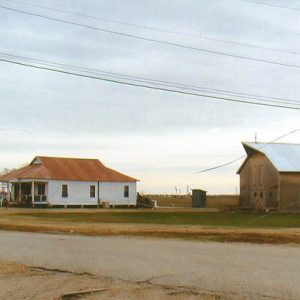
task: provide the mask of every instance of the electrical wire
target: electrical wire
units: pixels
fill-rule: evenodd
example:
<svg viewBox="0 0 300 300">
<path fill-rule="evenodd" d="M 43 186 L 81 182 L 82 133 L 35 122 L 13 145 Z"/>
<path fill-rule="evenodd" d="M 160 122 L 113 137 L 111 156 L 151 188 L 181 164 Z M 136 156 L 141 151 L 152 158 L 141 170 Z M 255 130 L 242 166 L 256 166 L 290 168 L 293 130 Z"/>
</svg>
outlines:
<svg viewBox="0 0 300 300">
<path fill-rule="evenodd" d="M 243 155 L 235 159 L 223 164 L 212 167 L 205 169 L 202 170 L 194 173 L 195 174 L 199 174 L 204 173 L 210 171 L 211 171 L 224 167 L 234 163 L 235 162 L 239 161 L 239 160 L 247 158 L 247 155 Z M 269 142 L 263 144 L 265 145 L 262 146 L 257 148 L 257 150 L 263 149 L 265 147 L 280 140 L 285 137 L 287 137 L 287 136 L 297 132 L 300 130 L 300 128 L 297 128 Z"/>
<path fill-rule="evenodd" d="M 170 42 L 152 38 L 145 37 L 127 33 L 105 29 L 98 27 L 93 26 L 75 22 L 69 21 L 63 19 L 52 17 L 47 16 L 40 14 L 30 12 L 12 8 L 1 5 L 0 4 L 0 8 L 13 12 L 32 16 L 66 24 L 73 25 L 78 27 L 85 28 L 102 32 L 106 33 L 120 36 L 130 38 L 156 43 L 163 45 L 166 45 L 186 49 L 197 51 L 208 54 L 214 54 L 232 58 L 246 60 L 253 62 L 257 62 L 279 66 L 295 68 L 299 69 L 300 65 L 284 63 L 271 60 L 262 59 L 246 56 L 236 54 L 232 54 L 224 52 L 205 49 L 181 44 L 173 42 Z"/>
<path fill-rule="evenodd" d="M 271 97 L 248 94 L 232 91 L 218 89 L 214 89 L 205 87 L 182 84 L 171 82 L 141 77 L 133 76 L 110 72 L 97 70 L 84 67 L 71 66 L 64 64 L 29 58 L 23 56 L 19 56 L 6 53 L 0 52 L 0 57 L 17 59 L 28 62 L 32 62 L 42 64 L 47 66 L 56 67 L 62 67 L 70 70 L 88 73 L 89 74 L 105 76 L 120 79 L 130 80 L 135 82 L 139 82 L 158 85 L 161 86 L 166 86 L 175 88 L 186 89 L 194 91 L 198 91 L 207 93 L 211 93 L 228 96 L 241 97 L 246 97 L 250 99 L 256 100 L 263 101 L 267 103 L 284 104 L 291 105 L 300 105 L 299 101 L 287 99 Z"/>
<path fill-rule="evenodd" d="M 47 64 L 39 65 L 26 62 L 22 62 L 10 59 L 0 58 L 0 61 L 21 66 L 44 70 L 61 73 L 68 75 L 72 75 L 80 77 L 94 79 L 99 80 L 125 85 L 156 90 L 181 94 L 202 97 L 206 98 L 226 101 L 239 103 L 246 104 L 250 104 L 264 106 L 299 110 L 300 108 L 299 106 L 286 105 L 285 103 L 272 103 L 258 102 L 252 101 L 245 99 L 237 99 L 233 98 L 214 95 L 209 95 L 201 93 L 197 93 L 189 89 L 185 88 L 178 87 L 178 89 L 174 89 L 174 86 L 165 84 L 165 85 L 160 84 L 157 86 L 155 82 L 149 82 L 145 83 L 141 82 L 142 83 L 132 81 L 126 79 L 126 81 L 118 78 L 108 78 L 97 74 L 93 75 L 86 74 L 79 72 L 81 70 L 73 71 L 66 69 L 62 70 Z"/>
<path fill-rule="evenodd" d="M 76 13 L 64 10 L 51 8 L 43 6 L 26 3 L 20 1 L 8 0 L 2 0 L 10 3 L 14 3 L 20 5 L 32 7 L 65 14 L 76 16 L 83 17 L 96 20 L 103 22 L 122 25 L 129 26 L 135 28 L 139 28 L 153 31 L 165 33 L 194 38 L 200 40 L 207 40 L 221 43 L 232 44 L 240 46 L 271 51 L 295 55 L 300 55 L 300 52 L 274 48 L 261 46 L 256 45 L 247 43 L 234 41 L 225 39 L 221 39 L 187 33 L 169 30 L 153 27 L 136 24 L 126 22 L 122 22 L 114 20 L 102 18 L 80 13 Z"/>
<path fill-rule="evenodd" d="M 271 7 L 275 7 L 278 8 L 291 10 L 296 11 L 300 11 L 300 9 L 291 7 L 283 6 L 281 5 L 271 4 L 263 2 L 255 1 L 245 0 L 241 0 L 239 1 L 255 4 L 262 5 Z"/>
</svg>

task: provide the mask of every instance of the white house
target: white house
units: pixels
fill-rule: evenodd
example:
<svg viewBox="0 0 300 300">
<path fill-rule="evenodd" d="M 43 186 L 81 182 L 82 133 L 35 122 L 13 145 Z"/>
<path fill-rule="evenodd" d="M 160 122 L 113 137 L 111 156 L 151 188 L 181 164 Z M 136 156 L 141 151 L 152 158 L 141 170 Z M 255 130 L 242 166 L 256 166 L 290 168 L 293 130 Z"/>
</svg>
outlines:
<svg viewBox="0 0 300 300">
<path fill-rule="evenodd" d="M 9 201 L 13 203 L 17 203 L 29 206 L 47 205 L 50 206 L 72 206 L 76 205 L 85 206 L 99 206 L 104 202 L 108 202 L 112 205 L 125 205 L 136 206 L 136 189 L 137 179 L 128 176 L 106 167 L 98 159 L 89 159 L 67 158 L 36 156 L 31 163 L 27 166 L 4 175 L 0 176 L 0 182 L 4 182 L 8 183 L 9 189 Z"/>
</svg>

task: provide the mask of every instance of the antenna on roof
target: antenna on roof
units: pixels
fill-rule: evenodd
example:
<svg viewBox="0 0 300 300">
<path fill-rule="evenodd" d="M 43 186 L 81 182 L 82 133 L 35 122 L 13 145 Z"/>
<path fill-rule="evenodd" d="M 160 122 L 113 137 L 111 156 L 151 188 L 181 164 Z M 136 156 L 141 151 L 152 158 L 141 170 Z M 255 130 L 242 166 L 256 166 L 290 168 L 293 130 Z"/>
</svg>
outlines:
<svg viewBox="0 0 300 300">
<path fill-rule="evenodd" d="M 193 174 L 198 174 L 214 170 L 227 166 L 233 163 L 242 159 L 244 159 L 248 156 L 244 155 L 242 156 L 237 158 L 226 163 L 205 169 L 202 170 L 195 173 Z M 295 129 L 267 143 L 260 147 L 259 149 L 261 149 L 272 143 L 273 143 L 283 138 L 296 132 L 300 131 L 300 128 L 296 128 L 298 129 Z M 257 140 L 257 137 L 256 138 Z"/>
<path fill-rule="evenodd" d="M 255 133 L 255 143 L 257 143 L 257 133 Z"/>
</svg>

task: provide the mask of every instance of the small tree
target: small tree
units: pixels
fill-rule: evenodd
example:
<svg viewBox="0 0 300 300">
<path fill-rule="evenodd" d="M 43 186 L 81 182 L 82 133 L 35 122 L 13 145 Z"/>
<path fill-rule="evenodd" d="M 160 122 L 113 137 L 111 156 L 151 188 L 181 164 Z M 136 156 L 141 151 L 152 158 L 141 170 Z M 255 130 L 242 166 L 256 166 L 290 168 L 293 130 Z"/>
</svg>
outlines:
<svg viewBox="0 0 300 300">
<path fill-rule="evenodd" d="M 2 168 L 4 169 L 0 170 L 0 175 L 4 175 L 9 173 L 17 169 L 13 168 Z"/>
</svg>

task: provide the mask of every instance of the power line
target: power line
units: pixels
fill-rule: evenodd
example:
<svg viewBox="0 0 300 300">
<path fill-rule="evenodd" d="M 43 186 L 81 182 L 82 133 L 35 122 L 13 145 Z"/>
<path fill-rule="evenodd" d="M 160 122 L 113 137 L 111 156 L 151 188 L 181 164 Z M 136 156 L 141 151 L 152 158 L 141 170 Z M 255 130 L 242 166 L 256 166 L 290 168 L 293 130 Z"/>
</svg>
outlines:
<svg viewBox="0 0 300 300">
<path fill-rule="evenodd" d="M 175 31 L 169 30 L 153 27 L 136 24 L 125 22 L 118 21 L 104 18 L 101 18 L 85 14 L 80 13 L 76 13 L 64 10 L 51 8 L 43 6 L 26 3 L 18 1 L 10 0 L 1 0 L 8 2 L 26 6 L 42 9 L 61 13 L 76 16 L 83 17 L 91 19 L 98 20 L 103 22 L 122 25 L 154 31 L 158 32 L 174 34 L 174 35 L 183 36 L 189 37 L 201 40 L 206 40 L 213 41 L 221 43 L 234 44 L 240 46 L 252 48 L 256 49 L 260 49 L 277 52 L 281 53 L 285 53 L 295 55 L 300 55 L 300 52 L 281 49 L 274 48 L 270 47 L 260 46 L 253 44 L 223 39 L 214 38 L 206 36 L 200 36 L 193 34 Z"/>
<path fill-rule="evenodd" d="M 210 50 L 196 47 L 179 44 L 178 43 L 165 41 L 152 38 L 149 38 L 121 32 L 110 30 L 105 29 L 98 27 L 93 26 L 65 20 L 63 19 L 51 17 L 43 15 L 21 10 L 15 9 L 8 7 L 0 5 L 0 8 L 10 11 L 23 14 L 41 18 L 46 19 L 52 21 L 59 22 L 64 24 L 68 24 L 83 28 L 85 28 L 102 32 L 115 35 L 151 42 L 170 46 L 202 52 L 202 53 L 215 54 L 219 55 L 233 58 L 246 60 L 254 62 L 258 62 L 280 66 L 295 68 L 299 69 L 300 65 L 290 64 L 273 61 L 246 56 L 227 53 L 219 51 Z"/>
<path fill-rule="evenodd" d="M 12 59 L 16 59 L 32 63 L 37 63 L 44 66 L 49 67 L 61 68 L 62 67 L 69 70 L 91 74 L 101 76 L 103 76 L 115 79 L 120 79 L 127 80 L 140 83 L 140 82 L 155 85 L 166 87 L 178 88 L 190 91 L 193 91 L 217 94 L 242 98 L 252 99 L 265 102 L 268 104 L 270 103 L 292 105 L 299 105 L 300 102 L 295 100 L 289 100 L 281 98 L 275 98 L 263 96 L 259 96 L 250 94 L 245 94 L 231 91 L 227 91 L 219 89 L 213 89 L 196 86 L 177 83 L 165 81 L 146 78 L 115 73 L 86 68 L 85 67 L 71 66 L 64 64 L 29 58 L 23 56 L 19 56 L 0 52 L 0 57 Z"/>
<path fill-rule="evenodd" d="M 223 164 L 208 168 L 195 173 L 193 174 L 198 174 L 214 170 L 227 166 L 234 163 L 235 162 L 239 161 L 239 160 L 247 158 L 247 155 L 243 155 L 235 159 Z M 300 130 L 300 128 L 297 128 L 269 142 L 264 144 L 264 145 L 256 149 L 259 150 L 283 138 L 296 132 Z"/>
<path fill-rule="evenodd" d="M 61 67 L 72 70 L 93 74 L 120 79 L 130 80 L 132 81 L 158 85 L 161 86 L 166 86 L 176 88 L 185 89 L 201 92 L 218 94 L 227 96 L 242 97 L 260 101 L 263 101 L 267 103 L 283 104 L 292 105 L 299 105 L 300 103 L 299 101 L 287 99 L 272 97 L 248 94 L 232 91 L 203 87 L 177 83 L 166 81 L 146 78 L 142 77 L 125 75 L 125 74 L 116 73 L 99 70 L 92 69 L 84 67 L 72 66 L 55 62 L 53 62 L 24 57 L 25 56 L 19 56 L 6 53 L 0 52 L 0 56 L 7 58 L 11 58 L 21 60 L 28 62 L 32 62 L 42 64 L 47 66 L 56 67 Z"/>
<path fill-rule="evenodd" d="M 48 67 L 35 65 L 28 63 L 20 62 L 7 59 L 0 58 L 0 61 L 3 62 L 22 66 L 27 67 L 55 72 L 84 78 L 88 78 L 98 80 L 119 84 L 136 87 L 167 92 L 175 93 L 178 94 L 194 96 L 201 97 L 218 100 L 226 101 L 234 103 L 249 104 L 270 107 L 282 108 L 296 110 L 300 110 L 300 108 L 296 107 L 278 104 L 273 104 L 257 102 L 252 101 L 244 100 L 229 98 L 218 96 L 197 93 L 188 91 L 176 90 L 171 87 L 165 86 L 167 87 L 161 87 L 153 86 L 141 83 L 137 83 L 119 80 L 117 79 L 111 79 L 98 76 L 77 73 L 65 70 L 56 69 L 52 67 Z"/>
<path fill-rule="evenodd" d="M 284 6 L 275 4 L 271 4 L 263 2 L 256 1 L 244 0 L 240 0 L 240 1 L 249 3 L 262 5 L 272 7 L 276 7 L 278 8 L 291 10 L 296 11 L 300 11 L 300 9 L 291 7 Z"/>
</svg>

